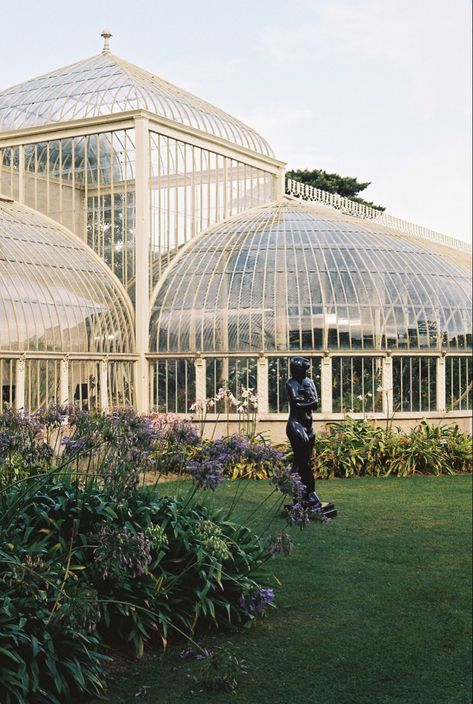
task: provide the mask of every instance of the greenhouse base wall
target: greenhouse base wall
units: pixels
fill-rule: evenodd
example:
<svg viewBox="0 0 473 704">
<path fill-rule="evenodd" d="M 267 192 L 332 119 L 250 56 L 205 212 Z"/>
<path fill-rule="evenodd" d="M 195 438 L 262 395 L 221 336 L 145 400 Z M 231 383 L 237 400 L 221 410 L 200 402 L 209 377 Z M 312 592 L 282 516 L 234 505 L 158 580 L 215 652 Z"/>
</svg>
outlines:
<svg viewBox="0 0 473 704">
<path fill-rule="evenodd" d="M 473 430 L 473 420 L 472 415 L 470 411 L 462 413 L 453 412 L 446 415 L 419 413 L 395 415 L 392 419 L 366 417 L 370 421 L 383 428 L 388 424 L 394 428 L 398 427 L 404 430 L 408 430 L 418 425 L 420 421 L 424 419 L 432 425 L 439 425 L 443 424 L 456 425 L 463 431 L 472 434 Z M 264 435 L 277 445 L 287 442 L 286 429 L 287 420 L 275 415 L 269 414 L 257 421 L 256 432 Z M 222 419 L 214 420 L 207 418 L 203 436 L 209 439 L 229 435 L 240 432 L 245 433 L 245 424 L 235 419 Z M 340 414 L 333 414 L 328 418 L 315 418 L 313 426 L 315 432 L 325 432 L 327 424 L 343 420 L 344 416 Z M 357 419 L 363 419 L 363 414 L 354 414 L 350 417 Z"/>
</svg>

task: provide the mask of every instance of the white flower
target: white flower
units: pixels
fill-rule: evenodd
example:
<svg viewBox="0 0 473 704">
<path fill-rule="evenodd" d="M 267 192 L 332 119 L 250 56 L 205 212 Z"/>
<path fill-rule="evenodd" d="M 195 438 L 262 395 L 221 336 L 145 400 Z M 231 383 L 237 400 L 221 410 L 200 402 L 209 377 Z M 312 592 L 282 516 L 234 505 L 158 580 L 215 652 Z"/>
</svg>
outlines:
<svg viewBox="0 0 473 704">
<path fill-rule="evenodd" d="M 367 395 L 368 397 L 372 397 L 372 393 L 370 392 L 368 392 Z"/>
<path fill-rule="evenodd" d="M 364 399 L 365 398 L 361 395 L 358 395 L 357 398 L 358 399 L 363 401 Z"/>
<path fill-rule="evenodd" d="M 215 406 L 215 403 L 213 399 L 210 399 L 208 402 L 208 406 L 211 408 Z"/>
<path fill-rule="evenodd" d="M 230 401 L 230 403 L 234 406 L 238 406 L 239 402 L 231 392 L 230 391 L 228 397 Z"/>
</svg>

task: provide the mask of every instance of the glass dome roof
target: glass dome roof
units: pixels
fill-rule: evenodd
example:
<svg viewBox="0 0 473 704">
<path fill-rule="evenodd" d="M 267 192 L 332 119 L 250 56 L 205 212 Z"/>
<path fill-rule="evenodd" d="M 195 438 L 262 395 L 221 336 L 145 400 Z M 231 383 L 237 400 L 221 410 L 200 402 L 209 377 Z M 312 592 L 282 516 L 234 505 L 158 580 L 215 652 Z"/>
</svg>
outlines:
<svg viewBox="0 0 473 704">
<path fill-rule="evenodd" d="M 0 350 L 70 352 L 134 352 L 132 312 L 127 297 L 118 281 L 103 262 L 77 237 L 50 219 L 32 210 L 0 196 Z"/>
<path fill-rule="evenodd" d="M 214 226 L 183 248 L 167 271 L 155 294 L 150 330 L 150 351 L 174 354 L 202 351 L 211 353 L 339 349 L 460 349 L 471 345 L 471 276 L 456 260 L 457 254 L 410 235 L 405 235 L 335 211 L 284 198 L 282 202 L 257 208 Z"/>
<path fill-rule="evenodd" d="M 109 53 L 98 55 L 6 89 L 0 92 L 0 131 L 12 130 L 124 112 L 139 109 L 145 109 L 157 115 L 215 136 L 267 156 L 274 156 L 269 144 L 254 130 L 222 110 L 181 89 L 153 74 Z"/>
</svg>

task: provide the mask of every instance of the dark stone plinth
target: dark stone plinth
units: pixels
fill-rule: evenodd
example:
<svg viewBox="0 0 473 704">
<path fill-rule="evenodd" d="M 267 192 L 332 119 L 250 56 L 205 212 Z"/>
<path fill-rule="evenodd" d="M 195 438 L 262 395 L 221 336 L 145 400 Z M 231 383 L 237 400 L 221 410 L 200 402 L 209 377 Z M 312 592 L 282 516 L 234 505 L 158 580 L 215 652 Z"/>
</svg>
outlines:
<svg viewBox="0 0 473 704">
<path fill-rule="evenodd" d="M 334 504 L 330 502 L 322 502 L 322 512 L 324 516 L 328 519 L 332 519 L 336 517 L 337 515 L 337 509 L 336 509 Z"/>
<path fill-rule="evenodd" d="M 334 504 L 330 502 L 321 502 L 321 510 L 322 514 L 327 520 L 335 518 L 338 514 L 337 510 Z M 281 514 L 282 517 L 287 518 L 289 514 L 290 510 L 293 506 L 293 504 L 285 504 L 282 509 Z M 311 506 L 306 504 L 308 508 Z"/>
</svg>

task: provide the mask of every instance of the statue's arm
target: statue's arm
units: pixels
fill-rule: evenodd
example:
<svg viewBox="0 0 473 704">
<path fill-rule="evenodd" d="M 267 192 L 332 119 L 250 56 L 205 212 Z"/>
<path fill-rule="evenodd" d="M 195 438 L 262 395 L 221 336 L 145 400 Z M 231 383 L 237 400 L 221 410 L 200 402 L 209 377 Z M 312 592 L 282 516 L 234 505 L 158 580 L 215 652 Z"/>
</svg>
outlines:
<svg viewBox="0 0 473 704">
<path fill-rule="evenodd" d="M 313 383 L 313 379 L 311 385 L 314 395 L 314 401 L 313 410 L 315 410 L 318 408 L 319 404 L 319 399 L 317 389 L 314 382 Z"/>
<path fill-rule="evenodd" d="M 303 396 L 298 393 L 299 388 L 300 388 L 298 384 L 292 384 L 290 380 L 286 384 L 286 390 L 288 399 L 291 405 L 294 405 L 299 408 L 309 409 L 313 409 L 317 408 L 318 404 L 318 399 L 309 401 Z"/>
</svg>

